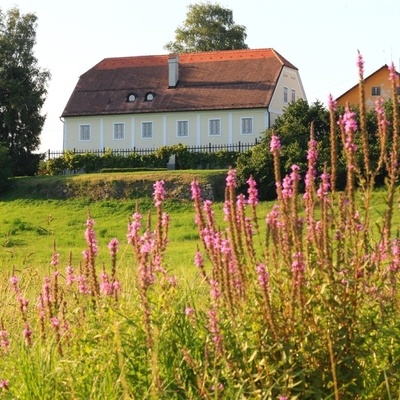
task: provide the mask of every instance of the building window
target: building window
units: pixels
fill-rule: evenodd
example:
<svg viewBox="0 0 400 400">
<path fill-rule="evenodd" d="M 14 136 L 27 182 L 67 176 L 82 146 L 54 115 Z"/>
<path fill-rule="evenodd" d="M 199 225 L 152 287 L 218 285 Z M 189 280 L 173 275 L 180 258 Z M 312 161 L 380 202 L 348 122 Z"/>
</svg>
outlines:
<svg viewBox="0 0 400 400">
<path fill-rule="evenodd" d="M 145 101 L 153 101 L 155 97 L 155 94 L 151 92 L 147 92 L 149 93 L 146 93 L 145 97 Z"/>
<path fill-rule="evenodd" d="M 91 140 L 91 126 L 89 125 L 80 125 L 80 140 L 83 141 L 87 141 Z"/>
<path fill-rule="evenodd" d="M 253 134 L 253 118 L 247 118 L 247 117 L 241 119 L 241 134 Z"/>
<path fill-rule="evenodd" d="M 209 135 L 212 136 L 217 136 L 221 135 L 221 123 L 220 119 L 210 119 L 209 122 Z"/>
<path fill-rule="evenodd" d="M 291 91 L 291 101 L 294 102 L 296 101 L 296 92 L 293 88 Z"/>
<path fill-rule="evenodd" d="M 283 98 L 284 103 L 288 103 L 288 88 L 286 87 L 284 87 Z"/>
<path fill-rule="evenodd" d="M 153 136 L 153 123 L 151 122 L 142 122 L 142 138 L 147 139 L 151 139 Z"/>
<path fill-rule="evenodd" d="M 380 96 L 381 94 L 381 89 L 378 85 L 378 87 L 372 87 L 371 91 L 371 95 L 374 96 Z"/>
<path fill-rule="evenodd" d="M 138 97 L 137 94 L 133 93 L 129 93 L 127 99 L 128 102 L 134 102 L 137 98 Z"/>
<path fill-rule="evenodd" d="M 177 137 L 188 137 L 189 135 L 189 125 L 188 121 L 177 121 Z"/>
<path fill-rule="evenodd" d="M 124 128 L 124 124 L 122 123 L 116 123 L 112 126 L 114 126 L 114 139 L 116 140 L 120 140 L 125 138 Z"/>
</svg>

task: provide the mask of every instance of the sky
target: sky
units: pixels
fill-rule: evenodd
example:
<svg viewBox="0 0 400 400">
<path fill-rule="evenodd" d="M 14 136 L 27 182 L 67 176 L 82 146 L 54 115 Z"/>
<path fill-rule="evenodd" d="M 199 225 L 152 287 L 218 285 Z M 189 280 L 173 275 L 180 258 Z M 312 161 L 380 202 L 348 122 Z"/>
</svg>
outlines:
<svg viewBox="0 0 400 400">
<path fill-rule="evenodd" d="M 400 0 L 336 0 L 277 0 L 222 0 L 217 2 L 224 7 L 232 10 L 235 23 L 246 27 L 246 42 L 250 49 L 273 48 L 298 68 L 309 104 L 317 100 L 325 104 L 330 93 L 336 98 L 358 82 L 358 71 L 356 66 L 357 50 L 361 52 L 365 62 L 365 77 L 386 64 L 394 63 L 399 71 L 400 45 L 398 29 L 400 21 Z M 60 117 L 80 76 L 105 58 L 131 56 L 168 54 L 163 45 L 175 39 L 175 29 L 184 23 L 189 5 L 204 2 L 193 0 L 116 0 L 110 1 L 84 0 L 1 0 L 0 9 L 4 12 L 16 6 L 23 14 L 34 13 L 37 17 L 37 41 L 34 51 L 40 67 L 49 70 L 52 76 L 49 82 L 47 99 L 42 110 L 46 120 L 41 136 L 40 152 L 62 150 L 63 124 Z"/>
</svg>

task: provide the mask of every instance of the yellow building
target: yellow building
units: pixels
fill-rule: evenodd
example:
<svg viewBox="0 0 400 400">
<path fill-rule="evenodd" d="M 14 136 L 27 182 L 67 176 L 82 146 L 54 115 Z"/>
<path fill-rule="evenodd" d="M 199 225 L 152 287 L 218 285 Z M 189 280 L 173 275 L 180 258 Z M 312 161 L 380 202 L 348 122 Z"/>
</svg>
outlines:
<svg viewBox="0 0 400 400">
<path fill-rule="evenodd" d="M 245 49 L 199 53 L 111 58 L 104 59 L 81 76 L 62 114 L 64 122 L 63 150 L 81 150 L 147 148 L 156 148 L 180 143 L 193 146 L 247 143 L 254 143 L 265 129 L 269 128 L 290 102 L 306 98 L 298 69 L 273 49 Z"/>
<path fill-rule="evenodd" d="M 392 83 L 389 79 L 389 71 L 387 65 L 383 65 L 383 66 L 364 79 L 365 99 L 367 109 L 371 109 L 375 107 L 376 100 L 380 98 L 384 100 L 384 101 L 390 99 L 392 95 L 391 88 Z M 359 85 L 358 83 L 336 99 L 338 106 L 345 106 L 347 102 L 351 105 L 358 105 L 360 97 L 359 94 Z M 399 75 L 396 71 L 397 82 L 396 83 L 397 91 L 399 84 Z"/>
</svg>

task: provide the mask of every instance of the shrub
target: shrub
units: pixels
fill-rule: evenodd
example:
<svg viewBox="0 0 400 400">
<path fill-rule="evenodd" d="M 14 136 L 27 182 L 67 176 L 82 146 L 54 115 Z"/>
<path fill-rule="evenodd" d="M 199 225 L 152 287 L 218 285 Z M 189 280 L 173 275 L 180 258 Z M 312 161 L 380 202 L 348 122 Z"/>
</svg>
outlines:
<svg viewBox="0 0 400 400">
<path fill-rule="evenodd" d="M 2 193 L 6 192 L 9 188 L 11 184 L 11 180 L 10 179 L 12 176 L 13 172 L 13 168 L 12 161 L 7 148 L 6 146 L 0 144 L 0 193 Z"/>
</svg>

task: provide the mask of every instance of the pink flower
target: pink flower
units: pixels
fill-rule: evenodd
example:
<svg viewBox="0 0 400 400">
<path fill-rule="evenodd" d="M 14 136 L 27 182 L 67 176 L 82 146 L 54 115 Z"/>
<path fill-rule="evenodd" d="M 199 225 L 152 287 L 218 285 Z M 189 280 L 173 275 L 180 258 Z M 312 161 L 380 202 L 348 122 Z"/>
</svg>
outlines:
<svg viewBox="0 0 400 400">
<path fill-rule="evenodd" d="M 166 183 L 162 180 L 159 181 L 157 181 L 153 186 L 154 190 L 153 194 L 153 198 L 155 203 L 155 207 L 160 207 L 165 198 L 165 194 L 164 183 Z"/>
<path fill-rule="evenodd" d="M 26 323 L 23 331 L 23 335 L 27 344 L 30 345 L 32 341 L 32 331 L 30 326 L 29 323 Z"/>
<path fill-rule="evenodd" d="M 10 343 L 8 339 L 8 332 L 3 329 L 4 330 L 0 330 L 0 347 L 6 354 L 10 349 Z"/>
<path fill-rule="evenodd" d="M 247 193 L 248 191 L 248 204 L 252 206 L 256 206 L 258 203 L 258 193 L 257 184 L 255 180 L 254 181 L 253 176 L 249 176 L 251 177 L 247 180 L 248 188 Z"/>
<path fill-rule="evenodd" d="M 195 266 L 199 268 L 201 268 L 203 266 L 204 262 L 202 254 L 198 251 L 197 251 L 195 255 L 194 262 Z"/>
<path fill-rule="evenodd" d="M 142 216 L 139 212 L 135 212 L 132 217 L 132 221 L 128 224 L 128 232 L 127 236 L 128 242 L 129 244 L 133 244 L 137 242 L 138 240 L 139 231 L 141 227 L 141 222 Z"/>
<path fill-rule="evenodd" d="M 275 135 L 272 135 L 270 145 L 270 149 L 271 153 L 274 153 L 276 150 L 279 154 L 280 148 L 281 150 L 281 145 L 279 137 Z"/>
<path fill-rule="evenodd" d="M 54 251 L 50 265 L 51 264 L 53 266 L 57 266 L 59 263 L 59 253 L 55 252 Z"/>
<path fill-rule="evenodd" d="M 195 180 L 191 182 L 191 186 L 192 200 L 201 200 L 201 192 L 199 184 L 197 180 Z"/>
<path fill-rule="evenodd" d="M 359 72 L 360 77 L 362 77 L 364 73 L 364 61 L 362 56 L 360 52 L 358 50 L 357 65 Z"/>
<path fill-rule="evenodd" d="M 259 284 L 263 289 L 268 290 L 269 288 L 269 275 L 267 271 L 266 270 L 266 266 L 262 263 L 261 263 L 257 265 L 256 269 L 257 277 Z"/>
<path fill-rule="evenodd" d="M 337 103 L 336 100 L 334 100 L 332 95 L 330 94 L 329 93 L 328 102 L 328 107 L 330 111 L 336 111 L 337 107 Z"/>
<path fill-rule="evenodd" d="M 60 323 L 57 317 L 54 317 L 50 318 L 51 325 L 55 328 L 58 328 L 60 324 Z"/>
<path fill-rule="evenodd" d="M 389 80 L 393 80 L 393 82 L 396 78 L 396 72 L 395 67 L 393 63 L 393 61 L 389 67 L 388 66 L 389 74 Z"/>
<path fill-rule="evenodd" d="M 0 381 L 0 388 L 5 389 L 3 390 L 8 390 L 9 386 L 9 381 L 2 379 Z"/>
<path fill-rule="evenodd" d="M 108 245 L 108 249 L 110 250 L 110 254 L 111 256 L 115 256 L 118 250 L 119 241 L 115 238 L 112 238 Z"/>
<path fill-rule="evenodd" d="M 188 306 L 188 307 L 185 308 L 185 315 L 190 316 L 194 314 L 194 309 Z"/>
<path fill-rule="evenodd" d="M 231 188 L 236 188 L 237 185 L 236 180 L 236 170 L 231 168 L 230 168 L 228 172 L 228 174 L 226 180 L 226 187 L 228 188 L 233 187 Z"/>
</svg>

